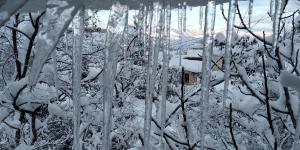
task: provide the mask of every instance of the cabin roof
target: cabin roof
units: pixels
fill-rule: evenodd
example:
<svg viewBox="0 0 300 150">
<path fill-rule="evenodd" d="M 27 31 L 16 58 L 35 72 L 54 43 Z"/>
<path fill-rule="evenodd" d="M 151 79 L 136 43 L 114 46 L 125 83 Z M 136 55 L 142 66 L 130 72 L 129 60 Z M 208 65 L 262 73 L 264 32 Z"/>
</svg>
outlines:
<svg viewBox="0 0 300 150">
<path fill-rule="evenodd" d="M 202 61 L 192 60 L 184 59 L 184 55 L 181 60 L 181 67 L 184 67 L 184 69 L 191 72 L 198 73 L 202 72 Z M 175 68 L 179 69 L 180 68 L 179 63 L 179 55 L 177 55 L 172 57 L 169 63 L 171 68 Z"/>
</svg>

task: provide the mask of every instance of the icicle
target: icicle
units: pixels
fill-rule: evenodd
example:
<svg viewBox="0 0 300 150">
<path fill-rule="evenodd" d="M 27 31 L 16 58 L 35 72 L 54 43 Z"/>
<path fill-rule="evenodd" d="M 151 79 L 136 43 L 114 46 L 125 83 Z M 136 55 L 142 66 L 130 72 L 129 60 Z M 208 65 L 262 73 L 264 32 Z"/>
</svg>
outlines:
<svg viewBox="0 0 300 150">
<path fill-rule="evenodd" d="M 139 11 L 138 16 L 138 22 L 137 26 L 138 36 L 138 40 L 139 42 L 142 41 L 142 37 L 143 25 L 144 9 L 144 6 L 141 2 Z"/>
<path fill-rule="evenodd" d="M 151 65 L 153 60 L 152 55 L 152 49 L 149 49 L 148 56 L 147 79 L 146 91 L 145 108 L 144 134 L 144 139 L 145 143 L 144 146 L 144 150 L 146 150 L 150 149 L 150 141 L 151 129 L 152 105 L 152 101 L 153 97 L 151 89 L 151 83 L 152 71 L 151 69 L 152 65 Z M 153 13 L 153 8 L 149 9 L 149 24 L 150 28 L 149 35 L 149 43 L 145 41 L 145 43 L 147 46 L 145 45 L 145 49 L 146 49 L 152 45 L 151 37 L 152 33 L 152 29 Z"/>
<path fill-rule="evenodd" d="M 231 71 L 230 65 L 231 59 L 231 52 L 233 31 L 234 23 L 235 19 L 236 9 L 237 0 L 231 0 L 229 4 L 228 18 L 227 25 L 226 38 L 225 53 L 224 60 L 225 60 L 224 64 L 225 74 L 224 93 L 223 94 L 223 107 L 224 109 L 226 105 L 226 101 L 228 93 L 229 79 Z"/>
<path fill-rule="evenodd" d="M 162 77 L 163 78 L 162 85 L 162 90 L 161 95 L 162 93 L 161 107 L 160 105 L 161 111 L 161 143 L 163 140 L 163 135 L 165 127 L 166 121 L 165 123 L 166 117 L 166 102 L 167 98 L 168 80 L 168 72 L 169 62 L 170 52 L 169 54 L 170 48 L 170 33 L 171 15 L 171 9 L 169 3 L 166 8 L 165 16 L 166 14 L 165 28 L 164 37 L 165 41 L 163 54 L 163 58 Z M 163 143 L 162 149 L 164 149 L 164 145 L 165 146 Z"/>
<path fill-rule="evenodd" d="M 178 3 L 178 30 L 179 30 L 182 24 L 183 23 L 179 21 L 181 21 L 181 3 Z"/>
<path fill-rule="evenodd" d="M 272 35 L 273 41 L 272 46 L 272 50 L 274 53 L 278 45 L 279 33 L 280 24 L 281 8 L 281 2 L 283 1 L 279 0 L 276 0 L 275 3 L 275 10 L 273 20 L 273 37 Z"/>
<path fill-rule="evenodd" d="M 35 54 L 30 72 L 29 77 L 29 84 L 30 86 L 34 86 L 37 82 L 41 71 L 43 67 L 43 66 L 54 49 L 60 38 L 69 25 L 73 18 L 77 12 L 79 7 L 80 7 L 79 4 L 75 3 L 74 7 L 66 7 L 65 5 L 61 5 L 61 3 L 65 3 L 65 1 L 63 0 L 50 0 L 52 1 L 47 1 L 47 6 L 54 6 L 52 7 L 47 8 L 46 13 L 44 17 L 43 23 L 43 27 L 39 32 L 37 36 L 36 43 L 36 44 L 33 50 Z M 54 29 L 50 32 L 49 33 L 49 29 Z M 61 16 L 65 16 L 66 17 L 61 17 Z"/>
<path fill-rule="evenodd" d="M 152 108 L 153 93 L 155 86 L 155 79 L 157 71 L 158 61 L 158 55 L 161 43 L 161 25 L 162 21 L 161 14 L 162 9 L 160 4 L 158 3 L 154 3 L 154 6 L 155 16 L 153 19 L 154 36 L 155 40 L 154 38 L 149 54 L 148 75 L 147 80 L 148 80 L 147 85 L 146 98 L 145 107 L 145 111 L 144 132 L 144 150 L 150 150 L 151 148 L 151 128 Z M 152 51 L 153 53 L 150 52 Z"/>
<path fill-rule="evenodd" d="M 148 13 L 148 7 L 146 4 L 144 7 L 143 22 L 143 30 L 142 34 L 143 38 L 143 52 L 144 56 L 147 56 L 145 55 L 147 51 L 147 29 Z M 146 57 L 144 57 L 142 57 L 144 58 Z M 149 34 L 150 36 L 150 33 Z"/>
<path fill-rule="evenodd" d="M 204 38 L 204 48 L 202 56 L 203 57 L 202 68 L 202 77 L 201 90 L 200 109 L 201 109 L 200 114 L 202 125 L 200 132 L 200 144 L 201 148 L 199 149 L 204 149 L 204 145 L 205 141 L 204 141 L 206 129 L 206 125 L 208 121 L 208 115 L 207 113 L 209 105 L 209 84 L 211 76 L 211 63 L 213 48 L 213 37 L 215 21 L 216 8 L 215 1 L 208 1 L 208 3 L 205 12 L 205 17 Z"/>
<path fill-rule="evenodd" d="M 112 112 L 112 102 L 114 98 L 113 93 L 114 95 L 114 88 L 116 72 L 118 60 L 118 53 L 119 47 L 122 45 L 120 44 L 123 34 L 124 36 L 124 29 L 126 25 L 125 21 L 126 15 L 127 7 L 118 3 L 114 3 L 111 9 L 111 10 L 107 26 L 107 32 L 105 46 L 106 44 L 105 55 L 104 67 L 103 86 L 103 90 L 104 112 L 103 116 L 104 120 L 103 131 L 103 145 L 102 149 L 105 150 L 110 150 L 110 134 L 111 130 Z"/>
<path fill-rule="evenodd" d="M 124 52 L 123 53 L 124 60 L 124 64 L 126 64 L 128 55 L 128 52 L 126 46 L 127 48 L 128 36 L 128 10 L 126 10 L 125 15 L 125 23 L 123 35 L 123 45 L 122 47 L 124 48 L 122 48 Z M 140 32 L 140 27 L 139 25 L 138 30 Z M 137 33 L 140 34 L 141 34 L 141 33 Z M 141 22 L 140 20 L 139 22 Z M 139 38 L 139 35 L 138 36 Z"/>
<path fill-rule="evenodd" d="M 200 6 L 199 19 L 200 31 L 202 31 L 203 27 L 203 8 L 204 7 Z"/>
<path fill-rule="evenodd" d="M 54 50 L 51 57 L 52 57 L 52 63 L 54 70 L 54 84 L 56 91 L 56 92 L 58 95 L 59 83 L 57 71 L 57 62 L 56 53 L 57 55 L 56 50 Z M 58 100 L 58 96 L 57 94 L 57 98 Z"/>
<path fill-rule="evenodd" d="M 269 12 L 272 22 L 274 18 L 275 8 L 275 0 L 270 0 L 270 12 Z"/>
<path fill-rule="evenodd" d="M 73 56 L 72 63 L 72 91 L 73 105 L 74 111 L 73 109 L 74 117 L 74 145 L 74 150 L 81 150 L 79 133 L 80 131 L 80 107 L 81 87 L 81 67 L 82 57 L 81 53 L 82 49 L 84 33 L 84 7 L 82 7 L 82 8 L 78 13 L 74 20 L 74 34 L 73 49 L 72 58 Z"/>
<path fill-rule="evenodd" d="M 183 19 L 182 26 L 183 26 L 182 29 L 183 27 L 183 32 L 186 32 L 186 24 L 187 18 L 186 14 L 187 8 L 186 2 L 184 2 L 183 4 L 182 15 L 183 13 L 182 17 Z"/>
<path fill-rule="evenodd" d="M 248 20 L 249 18 L 248 23 L 248 28 L 251 28 L 251 24 L 253 9 L 253 0 L 249 0 L 249 5 L 248 18 L 249 16 Z"/>
<path fill-rule="evenodd" d="M 182 14 L 182 7 L 180 2 L 178 5 L 178 24 L 179 40 L 179 48 L 178 46 L 179 52 L 179 64 L 180 68 L 182 63 L 181 64 L 182 59 L 181 61 L 182 55 L 182 19 L 183 21 Z"/>
<path fill-rule="evenodd" d="M 69 47 L 68 42 L 68 35 L 66 31 L 64 34 L 65 50 L 67 53 L 68 51 L 68 45 Z"/>
</svg>

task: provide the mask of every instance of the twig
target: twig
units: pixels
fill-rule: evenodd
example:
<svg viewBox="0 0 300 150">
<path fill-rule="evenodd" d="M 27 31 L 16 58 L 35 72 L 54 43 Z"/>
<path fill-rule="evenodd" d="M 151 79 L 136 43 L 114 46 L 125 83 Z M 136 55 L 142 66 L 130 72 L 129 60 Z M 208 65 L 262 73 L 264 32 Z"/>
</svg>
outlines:
<svg viewBox="0 0 300 150">
<path fill-rule="evenodd" d="M 186 138 L 188 145 L 188 149 L 191 150 L 192 150 L 191 145 L 190 147 L 189 133 L 188 128 L 188 124 L 187 117 L 185 109 L 184 94 L 184 67 L 182 67 L 181 78 L 181 93 L 180 98 L 182 113 L 183 118 L 183 122 L 184 122 L 182 126 L 183 126 L 184 129 L 186 134 Z"/>
<path fill-rule="evenodd" d="M 21 33 L 22 34 L 27 38 L 30 40 L 31 40 L 31 37 L 26 33 L 16 27 L 12 27 L 7 25 L 4 27 L 10 28 L 8 29 L 15 30 L 17 32 Z"/>
<path fill-rule="evenodd" d="M 232 122 L 232 103 L 230 103 L 230 118 L 229 122 L 230 120 L 229 124 L 230 132 L 233 143 L 234 146 L 236 150 L 238 150 L 238 147 L 234 136 Z"/>
<path fill-rule="evenodd" d="M 36 18 L 35 23 L 32 17 L 31 13 L 29 13 L 30 18 L 33 28 L 34 26 L 34 31 L 31 37 L 27 48 L 27 52 L 26 53 L 24 66 L 22 76 L 20 77 L 24 78 L 26 75 L 29 63 L 29 61 L 31 53 L 34 43 L 34 41 L 38 33 L 40 25 L 39 26 L 39 21 L 41 17 L 45 14 L 45 11 L 43 12 Z"/>
<path fill-rule="evenodd" d="M 263 30 L 263 42 L 266 53 L 267 51 L 268 56 L 274 60 L 278 60 L 276 58 L 272 56 L 267 47 L 265 37 L 265 33 Z"/>
<path fill-rule="evenodd" d="M 238 15 L 242 25 L 243 25 L 243 28 L 241 28 L 247 30 L 250 34 L 262 42 L 264 42 L 264 40 L 266 44 L 271 46 L 273 44 L 269 42 L 268 42 L 263 39 L 259 36 L 252 32 L 247 26 L 244 21 L 240 11 L 238 1 L 237 4 L 237 9 Z"/>
<path fill-rule="evenodd" d="M 16 80 L 21 78 L 21 62 L 19 61 L 18 48 L 17 33 L 17 31 L 16 30 L 12 30 L 12 34 L 13 46 L 13 52 L 15 56 L 15 61 L 17 74 L 15 80 L 16 78 Z M 14 27 L 17 28 L 19 24 L 19 14 L 16 14 L 15 18 L 15 22 Z"/>
<path fill-rule="evenodd" d="M 298 62 L 298 58 L 300 49 L 297 49 L 296 57 L 296 61 L 292 71 L 293 72 L 291 73 L 296 72 L 296 73 L 299 77 L 299 72 L 297 70 Z"/>
<path fill-rule="evenodd" d="M 263 70 L 264 78 L 265 94 L 266 99 L 267 115 L 267 119 L 273 135 L 275 137 L 274 144 L 274 149 L 277 150 L 277 142 L 274 128 L 272 118 L 270 103 L 269 94 L 268 81 L 266 71 L 265 60 L 263 55 L 262 54 Z"/>
</svg>

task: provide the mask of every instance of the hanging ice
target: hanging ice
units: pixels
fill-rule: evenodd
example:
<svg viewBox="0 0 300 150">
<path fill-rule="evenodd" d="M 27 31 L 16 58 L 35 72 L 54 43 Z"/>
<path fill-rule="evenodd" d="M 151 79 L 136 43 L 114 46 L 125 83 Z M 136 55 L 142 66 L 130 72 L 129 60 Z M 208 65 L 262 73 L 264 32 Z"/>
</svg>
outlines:
<svg viewBox="0 0 300 150">
<path fill-rule="evenodd" d="M 151 148 L 150 139 L 151 141 L 151 129 L 152 109 L 153 91 L 154 91 L 156 72 L 157 74 L 158 59 L 158 55 L 161 43 L 161 31 L 162 25 L 161 27 L 162 22 L 161 13 L 162 9 L 160 4 L 158 3 L 154 3 L 153 5 L 154 9 L 154 13 L 155 15 L 153 19 L 152 29 L 155 29 L 153 33 L 154 33 L 154 37 L 153 41 L 151 45 L 151 49 L 149 53 L 148 64 L 147 88 L 146 94 L 145 111 L 144 132 L 144 150 L 150 150 Z"/>
<path fill-rule="evenodd" d="M 52 1 L 47 1 L 47 6 L 49 6 L 46 10 L 45 18 L 43 21 L 43 27 L 40 32 L 39 32 L 36 40 L 36 44 L 33 50 L 35 54 L 29 76 L 29 85 L 32 86 L 36 84 L 43 66 L 54 49 L 58 42 L 58 41 L 68 26 L 75 15 L 79 7 L 79 4 L 75 3 L 74 5 L 68 5 L 67 1 L 65 0 L 50 0 Z M 61 5 L 64 4 L 66 5 Z"/>
<path fill-rule="evenodd" d="M 186 24 L 187 18 L 186 14 L 187 8 L 186 2 L 183 3 L 182 13 L 183 15 L 182 16 L 183 20 L 182 24 L 183 28 L 182 26 L 183 29 L 183 32 L 186 32 Z"/>
<path fill-rule="evenodd" d="M 126 10 L 125 15 L 125 23 L 123 35 L 122 38 L 123 36 L 123 41 L 122 39 L 123 43 L 122 45 L 123 49 L 122 47 L 123 50 L 124 64 L 126 64 L 128 55 L 128 52 L 126 46 L 127 48 L 128 34 L 128 10 Z M 140 30 L 139 27 L 140 29 L 140 25 L 138 28 L 138 32 Z M 140 34 L 139 32 L 138 34 Z"/>
<path fill-rule="evenodd" d="M 138 41 L 141 42 L 142 41 L 142 37 L 143 25 L 144 9 L 144 6 L 141 2 L 140 7 L 138 14 L 138 21 L 137 25 L 138 37 Z"/>
<path fill-rule="evenodd" d="M 223 98 L 223 108 L 225 108 L 226 101 L 228 92 L 229 80 L 229 79 L 231 72 L 230 64 L 231 60 L 231 52 L 233 33 L 234 22 L 235 20 L 236 8 L 237 0 L 231 0 L 229 4 L 228 18 L 227 23 L 226 40 L 225 50 L 225 54 L 224 58 L 225 62 L 224 61 L 225 77 L 224 89 Z"/>
<path fill-rule="evenodd" d="M 170 33 L 171 15 L 171 10 L 170 5 L 167 5 L 166 9 L 165 10 L 165 17 L 166 21 L 165 21 L 164 42 L 163 58 L 162 77 L 162 93 L 161 91 L 162 98 L 160 107 L 161 109 L 161 143 L 163 140 L 163 135 L 165 127 L 166 121 L 165 123 L 166 117 L 166 102 L 167 98 L 168 80 L 168 72 L 169 62 L 170 52 L 169 54 L 170 48 Z M 163 148 L 164 150 L 164 147 Z"/>
<path fill-rule="evenodd" d="M 103 90 L 104 112 L 103 119 L 104 117 L 103 134 L 103 145 L 102 149 L 105 150 L 110 150 L 110 134 L 111 130 L 112 112 L 112 103 L 114 96 L 113 97 L 114 92 L 114 88 L 117 64 L 118 60 L 118 55 L 120 44 L 126 23 L 126 12 L 128 8 L 126 6 L 122 5 L 119 3 L 114 3 L 111 9 L 111 10 L 107 26 L 106 44 L 105 55 L 104 69 L 103 84 Z"/>
<path fill-rule="evenodd" d="M 251 28 L 252 15 L 253 11 L 253 0 L 249 0 L 249 5 L 248 18 L 249 16 L 248 21 L 248 28 Z"/>
<path fill-rule="evenodd" d="M 59 83 L 57 71 L 57 62 L 56 53 L 57 55 L 56 50 L 54 50 L 51 57 L 52 57 L 52 62 L 54 74 L 54 85 L 56 89 L 57 94 L 58 93 L 59 85 Z M 58 100 L 58 97 L 57 98 Z"/>
<path fill-rule="evenodd" d="M 146 4 L 143 9 L 144 9 L 143 20 L 143 30 L 142 34 L 143 38 L 143 50 L 145 54 L 147 50 L 147 42 L 148 44 L 147 39 L 147 28 L 148 14 L 148 7 Z M 150 32 L 149 35 L 151 34 Z"/>
<path fill-rule="evenodd" d="M 211 64 L 213 48 L 213 43 L 215 19 L 216 9 L 215 1 L 209 1 L 206 8 L 205 13 L 205 17 L 204 38 L 204 48 L 202 56 L 203 56 L 202 67 L 202 75 L 201 92 L 200 107 L 201 111 L 200 112 L 200 116 L 202 124 L 202 126 L 200 130 L 200 149 L 204 149 L 204 143 L 206 129 L 206 125 L 208 121 L 208 116 L 207 112 L 209 104 L 208 102 L 209 98 L 209 92 L 210 94 L 209 88 L 209 84 L 211 76 Z"/>
<path fill-rule="evenodd" d="M 270 0 L 270 12 L 269 13 L 272 21 L 274 19 L 275 5 L 275 0 Z"/>
<path fill-rule="evenodd" d="M 150 149 L 150 143 L 151 127 L 152 108 L 152 101 L 153 97 L 151 89 L 152 68 L 153 54 L 152 47 L 150 50 L 149 47 L 151 47 L 153 43 L 151 40 L 152 31 L 153 14 L 153 10 L 150 9 L 150 6 L 149 8 L 149 27 L 150 25 L 149 34 L 149 42 L 145 41 L 144 40 L 144 44 L 145 50 L 149 49 L 148 54 L 148 58 L 147 77 L 146 94 L 145 105 L 145 109 L 144 134 L 144 142 L 145 140 L 144 148 L 145 150 Z M 147 36 L 143 37 L 146 38 L 146 37 Z M 146 140 L 148 141 L 145 141 Z"/>
<path fill-rule="evenodd" d="M 73 43 L 72 60 L 72 91 L 73 107 L 74 121 L 73 119 L 74 125 L 74 141 L 73 139 L 74 150 L 81 150 L 79 133 L 80 131 L 80 107 L 81 87 L 81 67 L 82 57 L 81 53 L 82 49 L 84 33 L 84 8 L 82 7 L 78 14 L 74 19 L 74 39 Z"/>
<path fill-rule="evenodd" d="M 199 12 L 200 10 L 199 15 L 199 21 L 200 29 L 202 32 L 203 26 L 203 6 L 200 6 L 200 9 Z"/>
<path fill-rule="evenodd" d="M 183 13 L 181 3 L 179 3 L 178 6 L 178 24 L 179 40 L 179 44 L 178 48 L 179 54 L 179 66 L 181 66 L 181 63 L 182 59 L 181 61 L 182 55 L 182 28 L 183 16 L 182 11 Z"/>
<path fill-rule="evenodd" d="M 272 51 L 275 52 L 275 51 L 278 46 L 279 33 L 280 23 L 281 9 L 281 5 L 282 1 L 280 0 L 276 0 L 275 3 L 275 10 L 273 20 L 273 36 Z"/>
</svg>

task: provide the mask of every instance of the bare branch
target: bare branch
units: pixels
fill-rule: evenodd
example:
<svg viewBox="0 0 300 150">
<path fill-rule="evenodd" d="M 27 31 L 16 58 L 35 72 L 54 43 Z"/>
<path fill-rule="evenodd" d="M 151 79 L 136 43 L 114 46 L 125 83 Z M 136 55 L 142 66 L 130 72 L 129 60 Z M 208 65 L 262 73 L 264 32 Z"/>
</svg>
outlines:
<svg viewBox="0 0 300 150">
<path fill-rule="evenodd" d="M 181 74 L 181 91 L 180 98 L 182 113 L 183 119 L 183 123 L 182 128 L 183 126 L 185 133 L 186 131 L 186 138 L 188 146 L 188 149 L 191 150 L 192 148 L 190 144 L 189 135 L 188 127 L 188 123 L 187 116 L 185 108 L 184 95 L 184 67 L 182 67 Z"/>
<path fill-rule="evenodd" d="M 42 15 L 43 16 L 45 13 L 45 11 L 43 12 L 39 15 L 35 21 L 35 23 L 33 23 L 33 19 L 32 18 L 31 13 L 29 13 L 32 23 L 33 27 L 34 27 L 34 31 L 31 37 L 28 45 L 26 54 L 25 59 L 24 65 L 23 72 L 21 77 L 24 78 L 26 75 L 29 63 L 29 61 L 31 53 L 34 43 L 34 41 L 38 33 L 39 29 L 39 21 Z"/>
<path fill-rule="evenodd" d="M 230 117 L 229 124 L 230 132 L 233 143 L 234 146 L 236 150 L 238 150 L 238 147 L 234 136 L 232 122 L 232 105 L 230 102 Z"/>
<path fill-rule="evenodd" d="M 238 3 L 237 4 L 237 10 L 240 21 L 243 26 L 243 29 L 247 30 L 249 33 L 260 41 L 263 42 L 267 43 L 266 44 L 271 46 L 273 44 L 264 40 L 264 39 L 257 35 L 248 28 L 244 21 L 240 11 Z"/>
</svg>

